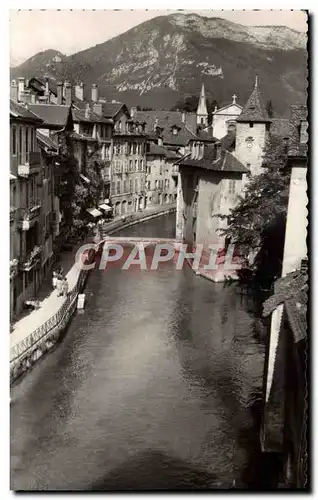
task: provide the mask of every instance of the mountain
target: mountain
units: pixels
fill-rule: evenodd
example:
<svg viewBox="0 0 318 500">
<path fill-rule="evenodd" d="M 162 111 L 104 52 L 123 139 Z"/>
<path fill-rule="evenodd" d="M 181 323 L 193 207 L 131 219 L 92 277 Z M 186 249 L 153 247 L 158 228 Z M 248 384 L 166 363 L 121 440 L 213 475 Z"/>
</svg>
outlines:
<svg viewBox="0 0 318 500">
<path fill-rule="evenodd" d="M 307 67 L 306 35 L 283 26 L 244 26 L 219 18 L 207 18 L 194 14 L 178 13 L 151 19 L 108 41 L 67 57 L 58 52 L 50 50 L 37 54 L 11 71 L 11 78 L 49 75 L 51 79 L 68 79 L 73 82 L 83 81 L 87 87 L 93 83 L 98 83 L 102 94 L 109 99 L 116 99 L 126 102 L 129 106 L 138 105 L 168 110 L 179 98 L 198 93 L 204 81 L 208 99 L 216 99 L 220 105 L 228 103 L 234 93 L 238 95 L 238 103 L 243 104 L 249 96 L 257 73 L 265 100 L 271 99 L 274 111 L 284 115 L 291 104 L 305 103 Z"/>
</svg>

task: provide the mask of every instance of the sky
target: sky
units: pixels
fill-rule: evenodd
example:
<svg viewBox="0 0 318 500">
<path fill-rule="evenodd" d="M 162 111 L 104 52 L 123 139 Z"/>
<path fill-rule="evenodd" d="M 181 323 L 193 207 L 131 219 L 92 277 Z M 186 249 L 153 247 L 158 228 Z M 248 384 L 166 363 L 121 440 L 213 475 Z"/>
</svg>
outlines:
<svg viewBox="0 0 318 500">
<path fill-rule="evenodd" d="M 166 15 L 176 11 L 168 10 L 54 10 L 10 10 L 10 65 L 17 65 L 39 52 L 48 49 L 55 49 L 67 55 L 80 51 L 103 42 L 128 30 L 138 24 L 160 15 Z M 237 23 L 248 25 L 284 25 L 302 32 L 307 31 L 306 15 L 298 10 L 259 10 L 223 11 L 212 10 L 188 10 L 182 12 L 193 12 L 208 17 L 221 17 Z"/>
</svg>

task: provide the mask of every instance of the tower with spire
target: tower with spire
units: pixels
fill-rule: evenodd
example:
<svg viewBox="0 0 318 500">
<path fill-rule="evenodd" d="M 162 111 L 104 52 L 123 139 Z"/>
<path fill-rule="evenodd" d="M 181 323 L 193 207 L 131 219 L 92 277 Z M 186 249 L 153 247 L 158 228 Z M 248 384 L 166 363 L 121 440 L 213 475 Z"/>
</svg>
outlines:
<svg viewBox="0 0 318 500">
<path fill-rule="evenodd" d="M 252 175 L 257 175 L 262 172 L 263 153 L 269 133 L 271 121 L 268 116 L 259 87 L 258 77 L 256 76 L 253 90 L 240 115 L 237 119 L 236 132 L 236 136 L 235 157 L 249 169 Z"/>
<path fill-rule="evenodd" d="M 200 126 L 204 127 L 208 125 L 208 113 L 207 109 L 205 91 L 204 84 L 202 84 L 202 85 L 197 111 L 197 125 L 202 125 Z"/>
</svg>

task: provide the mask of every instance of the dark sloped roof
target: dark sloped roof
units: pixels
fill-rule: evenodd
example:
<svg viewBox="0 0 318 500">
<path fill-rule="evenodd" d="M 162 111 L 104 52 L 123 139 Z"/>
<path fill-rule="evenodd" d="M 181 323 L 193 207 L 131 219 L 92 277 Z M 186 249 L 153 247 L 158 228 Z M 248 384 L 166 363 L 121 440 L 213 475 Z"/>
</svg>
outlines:
<svg viewBox="0 0 318 500">
<path fill-rule="evenodd" d="M 37 140 L 39 141 L 40 145 L 44 146 L 46 148 L 54 150 L 58 150 L 58 144 L 53 141 L 50 137 L 38 131 L 36 133 Z"/>
<path fill-rule="evenodd" d="M 187 122 L 183 124 L 182 117 L 182 113 L 178 111 L 155 110 L 153 111 L 137 111 L 135 117 L 139 121 L 146 123 L 146 129 L 147 133 L 152 134 L 155 132 L 155 125 L 163 129 L 162 136 L 165 143 L 180 146 L 185 146 L 191 139 L 199 139 L 194 131 L 196 129 L 196 125 L 193 131 L 193 114 L 190 115 L 188 122 L 187 121 L 187 114 L 185 117 Z M 174 126 L 180 127 L 178 134 L 172 134 L 172 128 Z"/>
<path fill-rule="evenodd" d="M 294 335 L 295 343 L 306 337 L 307 327 L 307 293 L 308 289 L 307 280 L 307 272 L 295 271 L 277 280 L 274 286 L 274 294 L 263 303 L 263 316 L 265 317 L 272 313 L 280 304 L 285 304 L 288 319 Z"/>
<path fill-rule="evenodd" d="M 29 104 L 28 107 L 24 106 L 10 99 L 10 115 L 17 118 L 35 122 L 37 123 L 41 123 L 42 121 L 40 117 L 39 117 L 35 114 L 29 108 Z"/>
<path fill-rule="evenodd" d="M 257 85 L 255 85 L 251 95 L 243 108 L 242 112 L 238 118 L 237 117 L 237 122 L 269 122 L 271 121 L 268 116 L 266 109 L 264 105 L 262 96 Z"/>
<path fill-rule="evenodd" d="M 226 150 L 230 152 L 234 150 L 235 148 L 236 137 L 236 133 L 234 132 L 229 132 L 220 140 L 222 147 L 222 149 Z"/>
<path fill-rule="evenodd" d="M 163 147 L 153 143 L 150 143 L 149 146 L 149 150 L 148 148 L 147 154 L 151 155 L 166 156 L 167 154 L 167 150 Z"/>
<path fill-rule="evenodd" d="M 290 131 L 290 136 L 288 156 L 293 157 L 301 157 L 305 158 L 307 156 L 308 148 L 308 142 L 301 142 L 301 124 L 308 126 L 307 117 L 307 107 L 303 105 L 291 105 Z"/>
<path fill-rule="evenodd" d="M 30 104 L 29 108 L 31 111 L 42 119 L 45 125 L 57 126 L 62 128 L 67 124 L 70 111 L 70 107 L 65 105 L 45 104 Z"/>
<path fill-rule="evenodd" d="M 107 117 L 111 118 L 115 117 L 118 113 L 125 105 L 124 103 L 119 103 L 121 102 L 115 103 L 111 103 L 105 102 L 107 103 L 103 103 L 103 113 L 105 117 Z"/>
<path fill-rule="evenodd" d="M 179 165 L 190 166 L 206 169 L 206 170 L 230 172 L 247 173 L 248 169 L 228 151 L 222 151 L 219 159 L 216 159 L 216 155 L 214 146 L 206 145 L 204 148 L 204 155 L 202 159 L 194 159 L 188 158 L 182 161 Z"/>
<path fill-rule="evenodd" d="M 103 116 L 100 116 L 95 113 L 91 110 L 90 110 L 88 119 L 86 116 L 85 110 L 83 109 L 76 109 L 72 108 L 72 113 L 73 121 L 76 122 L 97 123 L 112 123 L 112 121 L 108 119 Z"/>
<path fill-rule="evenodd" d="M 272 135 L 274 135 L 278 136 L 282 138 L 288 138 L 290 134 L 290 120 L 288 119 L 276 118 L 272 118 L 271 120 L 271 124 L 270 131 Z"/>
</svg>

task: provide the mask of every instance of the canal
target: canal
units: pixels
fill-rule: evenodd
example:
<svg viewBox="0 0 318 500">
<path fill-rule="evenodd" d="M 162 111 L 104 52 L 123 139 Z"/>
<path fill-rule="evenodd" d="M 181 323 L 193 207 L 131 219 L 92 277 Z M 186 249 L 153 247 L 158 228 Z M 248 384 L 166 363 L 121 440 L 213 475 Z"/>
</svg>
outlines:
<svg viewBox="0 0 318 500">
<path fill-rule="evenodd" d="M 76 313 L 61 344 L 51 353 L 42 358 L 12 389 L 11 420 L 11 488 L 17 490 L 69 490 L 190 489 L 229 488 L 234 482 L 246 488 L 255 486 L 259 473 L 256 462 L 257 435 L 250 408 L 252 394 L 261 387 L 264 349 L 253 337 L 253 312 L 245 297 L 241 295 L 239 287 L 213 283 L 195 275 L 189 267 L 177 272 L 172 263 L 157 271 L 111 269 L 107 271 L 92 270 L 86 286 L 87 301 L 85 310 Z M 174 237 L 174 217 L 173 213 L 121 231 L 118 235 Z"/>
</svg>

